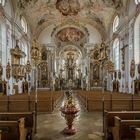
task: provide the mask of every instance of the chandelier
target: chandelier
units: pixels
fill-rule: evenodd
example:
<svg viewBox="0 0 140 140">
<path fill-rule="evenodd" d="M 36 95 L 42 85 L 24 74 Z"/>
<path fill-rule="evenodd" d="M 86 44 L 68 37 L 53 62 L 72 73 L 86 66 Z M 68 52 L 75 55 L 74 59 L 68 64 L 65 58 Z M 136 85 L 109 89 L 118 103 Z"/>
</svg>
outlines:
<svg viewBox="0 0 140 140">
<path fill-rule="evenodd" d="M 58 9 L 62 14 L 62 15 L 66 16 L 71 15 L 77 15 L 80 10 L 80 4 L 78 0 L 57 0 L 56 5 L 56 9 Z"/>
</svg>

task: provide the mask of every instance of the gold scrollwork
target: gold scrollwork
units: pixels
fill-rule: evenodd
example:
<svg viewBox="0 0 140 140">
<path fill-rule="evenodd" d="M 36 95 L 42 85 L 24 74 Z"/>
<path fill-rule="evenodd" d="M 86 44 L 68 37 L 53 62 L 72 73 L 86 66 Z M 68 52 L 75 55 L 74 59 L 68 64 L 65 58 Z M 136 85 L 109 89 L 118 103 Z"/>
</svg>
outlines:
<svg viewBox="0 0 140 140">
<path fill-rule="evenodd" d="M 11 67 L 9 61 L 8 62 L 6 68 L 6 78 L 9 79 L 10 79 L 11 75 Z"/>
</svg>

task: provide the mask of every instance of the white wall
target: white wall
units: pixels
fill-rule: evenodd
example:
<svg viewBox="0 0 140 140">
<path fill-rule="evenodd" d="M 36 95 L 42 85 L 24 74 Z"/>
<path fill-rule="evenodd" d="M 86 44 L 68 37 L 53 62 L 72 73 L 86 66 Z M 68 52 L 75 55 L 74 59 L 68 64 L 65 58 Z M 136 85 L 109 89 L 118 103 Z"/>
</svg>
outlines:
<svg viewBox="0 0 140 140">
<path fill-rule="evenodd" d="M 89 34 L 89 43 L 97 44 L 101 42 L 102 40 L 101 36 L 97 29 L 96 28 L 91 26 L 92 25 L 88 25 L 84 26 L 87 27 Z"/>
<path fill-rule="evenodd" d="M 55 27 L 56 26 L 53 25 L 49 26 L 49 27 L 44 29 L 40 34 L 38 38 L 38 39 L 41 45 L 42 44 L 47 44 L 51 43 L 52 39 L 51 41 L 51 34 L 53 30 Z"/>
</svg>

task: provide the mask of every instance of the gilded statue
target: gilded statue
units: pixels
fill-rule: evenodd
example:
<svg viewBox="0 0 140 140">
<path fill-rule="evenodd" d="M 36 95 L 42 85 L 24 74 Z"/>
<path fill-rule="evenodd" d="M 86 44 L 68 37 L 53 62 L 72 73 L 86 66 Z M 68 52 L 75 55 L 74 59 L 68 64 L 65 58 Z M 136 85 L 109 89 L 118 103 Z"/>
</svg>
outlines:
<svg viewBox="0 0 140 140">
<path fill-rule="evenodd" d="M 4 90 L 2 78 L 0 75 L 0 94 L 3 94 L 3 90 Z"/>
<path fill-rule="evenodd" d="M 28 83 L 26 79 L 26 76 L 23 82 L 23 93 L 28 93 Z"/>
</svg>

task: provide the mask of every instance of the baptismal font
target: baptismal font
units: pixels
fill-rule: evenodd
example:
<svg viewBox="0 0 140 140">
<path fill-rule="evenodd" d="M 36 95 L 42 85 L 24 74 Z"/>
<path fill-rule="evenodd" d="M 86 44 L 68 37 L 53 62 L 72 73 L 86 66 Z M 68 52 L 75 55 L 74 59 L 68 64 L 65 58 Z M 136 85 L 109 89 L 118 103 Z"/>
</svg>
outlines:
<svg viewBox="0 0 140 140">
<path fill-rule="evenodd" d="M 66 99 L 63 106 L 62 106 L 60 110 L 62 114 L 62 115 L 65 119 L 66 121 L 67 127 L 63 130 L 64 134 L 72 135 L 76 133 L 76 128 L 74 128 L 73 124 L 74 118 L 78 116 L 77 113 L 80 111 L 79 108 L 76 107 L 76 104 L 72 95 L 72 91 L 70 90 L 71 91 L 66 91 Z"/>
</svg>

